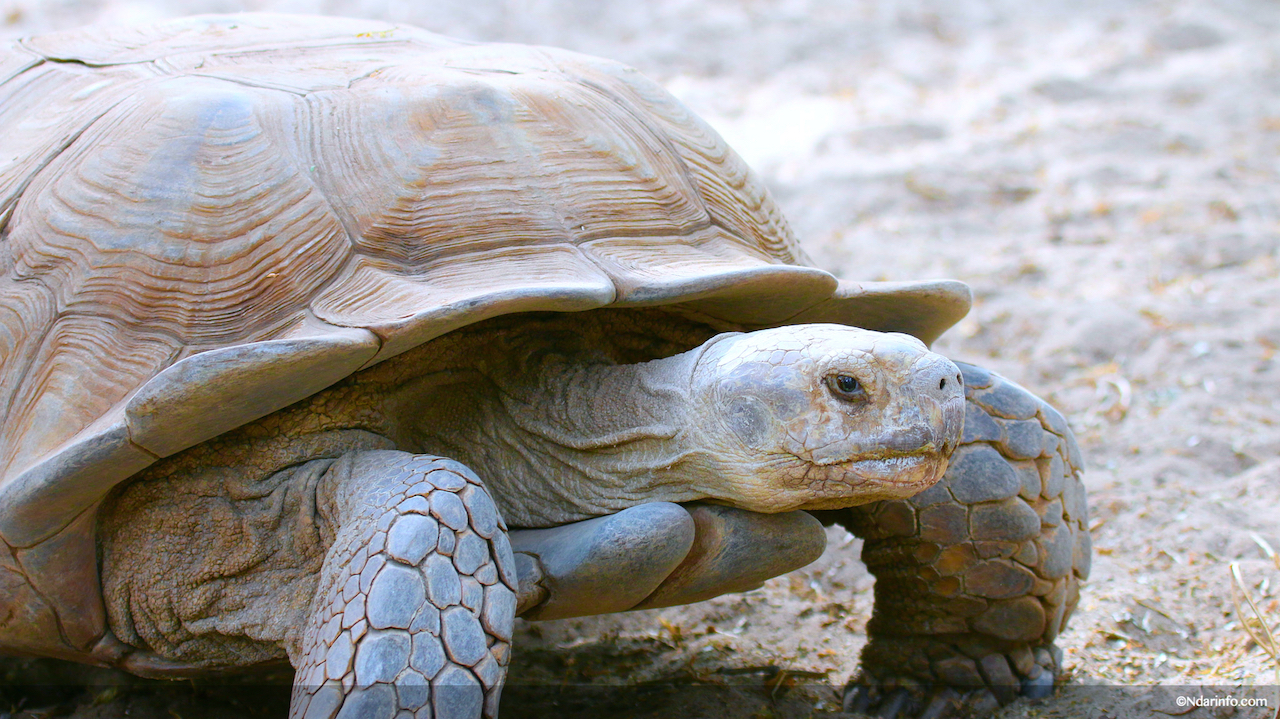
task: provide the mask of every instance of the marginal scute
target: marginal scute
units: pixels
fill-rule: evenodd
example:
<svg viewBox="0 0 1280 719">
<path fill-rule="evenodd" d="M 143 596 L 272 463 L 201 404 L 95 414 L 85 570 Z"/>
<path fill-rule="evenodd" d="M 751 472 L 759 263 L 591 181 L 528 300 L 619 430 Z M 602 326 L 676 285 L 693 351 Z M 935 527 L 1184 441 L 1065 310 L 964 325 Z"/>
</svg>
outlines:
<svg viewBox="0 0 1280 719">
<path fill-rule="evenodd" d="M 788 319 L 785 324 L 824 322 L 847 324 L 870 330 L 911 334 L 928 345 L 966 315 L 972 304 L 972 292 L 966 284 L 951 279 L 915 282 L 843 282 L 831 297 Z"/>
<path fill-rule="evenodd" d="M 104 418 L 102 429 L 93 427 L 66 445 L 59 451 L 0 486 L 0 537 L 13 546 L 31 546 L 53 535 L 79 513 L 102 497 L 111 487 L 153 463 L 156 457 L 131 442 L 122 417 L 118 414 Z"/>
<path fill-rule="evenodd" d="M 152 379 L 131 398 L 126 409 L 131 437 L 135 443 L 162 458 L 235 428 L 309 396 L 347 376 L 373 357 L 380 345 L 368 330 L 334 328 L 320 336 L 263 342 L 211 350 L 180 361 Z"/>
</svg>

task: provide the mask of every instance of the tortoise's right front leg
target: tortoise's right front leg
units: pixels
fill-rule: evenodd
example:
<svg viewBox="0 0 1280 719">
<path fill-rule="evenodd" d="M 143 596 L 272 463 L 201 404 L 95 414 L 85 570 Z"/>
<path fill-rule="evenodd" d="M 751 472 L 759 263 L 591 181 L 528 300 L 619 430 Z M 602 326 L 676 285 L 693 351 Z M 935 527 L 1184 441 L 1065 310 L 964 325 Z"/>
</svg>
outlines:
<svg viewBox="0 0 1280 719">
<path fill-rule="evenodd" d="M 390 719 L 399 716 L 463 719 L 495 717 L 509 657 L 517 587 L 514 562 L 504 525 L 483 483 L 468 468 L 451 460 L 392 451 L 353 452 L 334 463 L 317 488 L 318 513 L 336 520 L 337 534 L 325 557 L 307 623 L 289 657 L 297 669 L 290 718 Z"/>
</svg>

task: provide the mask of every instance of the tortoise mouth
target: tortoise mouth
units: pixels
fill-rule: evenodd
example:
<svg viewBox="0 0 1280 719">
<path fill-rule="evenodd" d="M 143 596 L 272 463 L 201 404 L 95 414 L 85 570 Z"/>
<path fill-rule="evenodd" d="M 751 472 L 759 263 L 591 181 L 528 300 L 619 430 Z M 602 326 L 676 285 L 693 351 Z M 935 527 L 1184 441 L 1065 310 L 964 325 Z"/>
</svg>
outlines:
<svg viewBox="0 0 1280 719">
<path fill-rule="evenodd" d="M 909 496 L 930 486 L 940 479 L 947 466 L 947 461 L 944 455 L 935 451 L 923 451 L 916 453 L 854 460 L 844 465 L 845 469 L 857 479 L 861 485 L 880 485 L 897 489 L 912 490 L 902 496 Z"/>
<path fill-rule="evenodd" d="M 927 489 L 940 479 L 948 467 L 948 456 L 942 452 L 921 450 L 916 452 L 881 454 L 849 460 L 838 464 L 815 466 L 824 481 L 810 484 L 805 491 L 818 494 L 805 508 L 833 508 L 837 506 L 852 506 L 878 500 L 907 498 Z"/>
</svg>

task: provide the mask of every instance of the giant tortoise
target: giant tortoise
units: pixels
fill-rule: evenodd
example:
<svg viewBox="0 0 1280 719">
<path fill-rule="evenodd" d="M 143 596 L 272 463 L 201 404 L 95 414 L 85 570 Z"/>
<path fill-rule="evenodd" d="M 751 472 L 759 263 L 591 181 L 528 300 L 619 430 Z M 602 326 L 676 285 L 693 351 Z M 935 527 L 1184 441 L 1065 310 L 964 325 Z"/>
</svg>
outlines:
<svg viewBox="0 0 1280 719">
<path fill-rule="evenodd" d="M 961 282 L 844 283 L 809 263 L 760 181 L 705 123 L 631 68 L 561 50 L 459 42 L 410 27 L 344 19 L 242 14 L 198 17 L 138 28 L 81 30 L 10 42 L 0 57 L 0 529 L 0 649 L 171 677 L 288 660 L 295 668 L 293 716 L 432 716 L 443 719 L 496 715 L 515 615 L 541 619 L 681 604 L 748 587 L 813 560 L 825 542 L 820 519 L 840 522 L 865 540 L 863 558 L 877 578 L 875 610 L 851 708 L 896 715 L 1046 693 L 1060 668 L 1052 642 L 1075 605 L 1089 557 L 1079 453 L 1061 415 L 1011 382 L 931 353 L 925 346 L 967 312 L 971 295 Z"/>
</svg>

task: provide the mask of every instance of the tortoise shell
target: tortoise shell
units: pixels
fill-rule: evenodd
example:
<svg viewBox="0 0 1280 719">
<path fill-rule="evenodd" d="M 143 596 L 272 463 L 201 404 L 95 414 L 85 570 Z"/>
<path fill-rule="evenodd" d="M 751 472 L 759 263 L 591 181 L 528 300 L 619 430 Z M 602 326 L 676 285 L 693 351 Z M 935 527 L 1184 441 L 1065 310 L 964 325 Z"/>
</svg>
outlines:
<svg viewBox="0 0 1280 719">
<path fill-rule="evenodd" d="M 104 633 L 98 589 L 75 584 L 97 572 L 59 571 L 94 564 L 93 521 L 97 504 L 110 489 L 156 461 L 298 401 L 365 367 L 468 324 L 506 313 L 675 304 L 747 328 L 820 320 L 911 333 L 929 342 L 968 311 L 969 292 L 960 282 L 842 284 L 808 262 L 762 183 L 712 129 L 656 85 L 626 66 L 557 49 L 459 42 L 410 27 L 362 20 L 251 14 L 195 17 L 141 28 L 79 30 L 10 42 L 0 55 L 0 534 L 0 606 L 12 615 L 0 625 L 0 648 L 82 657 Z"/>
</svg>

